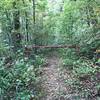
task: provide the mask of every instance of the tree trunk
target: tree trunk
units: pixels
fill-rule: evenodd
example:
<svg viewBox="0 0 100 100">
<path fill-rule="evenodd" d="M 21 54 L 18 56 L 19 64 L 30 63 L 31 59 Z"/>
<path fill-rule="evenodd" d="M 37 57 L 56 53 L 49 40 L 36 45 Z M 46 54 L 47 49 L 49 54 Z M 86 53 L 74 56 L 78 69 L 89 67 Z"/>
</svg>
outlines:
<svg viewBox="0 0 100 100">
<path fill-rule="evenodd" d="M 28 43 L 29 42 L 29 38 L 28 27 L 28 14 L 26 10 L 25 13 L 25 17 L 26 27 L 25 25 L 26 31 L 26 35 L 25 39 Z M 24 0 L 22 0 L 24 6 L 25 8 L 25 4 L 26 5 Z"/>
<path fill-rule="evenodd" d="M 16 6 L 16 4 L 17 6 L 16 1 L 13 2 L 13 7 L 15 11 L 14 10 L 13 17 L 13 23 L 14 21 L 13 26 L 14 24 L 13 29 L 14 29 L 12 33 L 12 40 L 14 48 L 14 50 L 15 52 L 20 49 L 21 49 L 22 46 L 21 45 L 22 35 L 20 33 L 20 13 Z"/>
<path fill-rule="evenodd" d="M 35 10 L 36 6 L 35 5 L 35 0 L 33 0 L 33 23 L 34 33 L 37 33 L 36 32 L 36 24 L 35 26 L 36 22 L 36 18 L 35 15 L 36 17 Z M 34 44 L 37 45 L 37 36 L 35 36 L 34 40 Z M 37 48 L 34 48 L 35 55 L 37 52 Z M 36 35 L 37 34 L 35 34 L 35 35 Z"/>
</svg>

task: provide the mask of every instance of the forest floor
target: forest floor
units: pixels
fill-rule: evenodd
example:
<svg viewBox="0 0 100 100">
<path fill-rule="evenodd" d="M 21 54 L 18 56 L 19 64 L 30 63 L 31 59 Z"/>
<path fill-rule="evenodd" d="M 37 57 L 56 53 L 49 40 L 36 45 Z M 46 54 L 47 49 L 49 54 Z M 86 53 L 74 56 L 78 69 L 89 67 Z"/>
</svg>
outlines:
<svg viewBox="0 0 100 100">
<path fill-rule="evenodd" d="M 77 94 L 73 94 L 72 96 L 72 91 L 71 89 L 65 81 L 71 80 L 73 79 L 73 75 L 69 74 L 70 72 L 66 70 L 61 67 L 62 65 L 62 59 L 57 56 L 53 54 L 51 55 L 53 56 L 46 57 L 47 59 L 47 64 L 44 66 L 42 71 L 43 73 L 41 77 L 42 81 L 42 86 L 45 92 L 45 95 L 42 100 L 77 100 L 75 99 L 77 96 Z M 82 100 L 86 100 L 84 99 L 79 99 Z"/>
<path fill-rule="evenodd" d="M 41 81 L 41 85 L 43 89 L 44 93 L 44 94 L 43 98 L 39 99 L 40 100 L 100 100 L 100 98 L 96 97 L 92 96 L 94 97 L 88 97 L 83 94 L 81 90 L 80 92 L 74 85 L 74 88 L 71 84 L 71 81 L 72 83 L 75 79 L 77 82 L 77 80 L 70 70 L 64 68 L 62 64 L 62 58 L 56 55 L 58 54 L 55 53 L 53 53 L 47 56 L 46 57 L 46 63 L 42 68 Z M 91 81 L 90 80 L 89 85 L 87 81 L 85 83 L 85 81 L 80 85 L 84 84 L 83 85 L 85 84 L 86 88 L 89 88 L 92 94 L 94 95 L 95 93 L 94 85 L 92 84 L 96 84 L 95 83 Z M 80 86 L 79 86 L 79 87 L 83 88 Z M 87 96 L 87 91 L 86 94 Z"/>
</svg>

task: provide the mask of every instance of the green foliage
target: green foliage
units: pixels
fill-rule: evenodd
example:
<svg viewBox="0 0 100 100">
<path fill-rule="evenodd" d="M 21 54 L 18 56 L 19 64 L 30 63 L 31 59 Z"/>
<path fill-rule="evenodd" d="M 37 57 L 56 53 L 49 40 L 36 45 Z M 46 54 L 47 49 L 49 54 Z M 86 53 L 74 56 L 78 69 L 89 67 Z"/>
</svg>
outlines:
<svg viewBox="0 0 100 100">
<path fill-rule="evenodd" d="M 32 60 L 28 61 L 28 59 L 20 58 L 20 57 L 15 60 L 12 65 L 9 66 L 4 63 L 5 62 L 5 58 L 2 58 L 2 60 L 0 62 L 0 89 L 1 92 L 0 93 L 1 98 L 3 99 L 10 98 L 8 99 L 14 98 L 12 99 L 16 98 L 16 100 L 20 98 L 21 100 L 25 100 L 27 98 L 28 100 L 31 96 L 35 96 L 34 97 L 38 95 L 37 93 L 38 93 L 36 89 L 36 85 L 38 80 L 38 76 L 36 76 L 36 70 L 40 71 L 38 70 L 38 66 L 39 66 L 43 63 L 43 59 L 42 59 L 38 56 L 36 60 L 36 64 L 33 65 L 31 61 Z"/>
<path fill-rule="evenodd" d="M 42 66 L 43 65 L 45 61 L 44 58 L 39 57 L 41 56 L 36 55 L 35 60 L 36 62 L 34 63 L 38 66 Z"/>
<path fill-rule="evenodd" d="M 96 68 L 94 68 L 89 64 L 83 60 L 84 61 L 81 60 L 76 61 L 74 62 L 74 66 L 75 66 L 73 70 L 74 76 L 76 74 L 78 76 L 90 74 L 92 73 L 92 74 L 96 72 L 97 71 Z"/>
<path fill-rule="evenodd" d="M 59 55 L 62 57 L 63 61 L 63 66 L 72 72 L 76 79 L 72 80 L 68 80 L 65 82 L 71 85 L 76 84 L 78 85 L 76 86 L 83 89 L 80 85 L 80 76 L 81 78 L 87 75 L 92 75 L 94 80 L 94 74 L 98 71 L 97 66 L 94 65 L 94 62 L 100 63 L 99 59 L 95 60 L 94 52 L 100 47 L 100 30 L 99 32 L 100 26 L 100 4 L 99 0 L 66 0 L 56 1 L 59 4 L 53 4 L 55 0 L 51 2 L 52 8 L 50 8 L 48 4 L 48 0 L 34 0 L 35 2 L 35 7 L 33 4 L 33 0 L 1 0 L 0 3 L 0 14 L 1 12 L 0 19 L 0 56 L 2 60 L 0 62 L 0 95 L 2 99 L 17 99 L 15 100 L 22 99 L 20 100 L 30 99 L 31 95 L 32 97 L 36 96 L 37 100 L 38 98 L 37 94 L 41 95 L 42 94 L 38 91 L 40 90 L 36 91 L 35 87 L 37 86 L 37 81 L 39 81 L 38 74 L 39 76 L 39 71 L 43 65 L 45 61 L 39 54 L 35 55 L 33 51 L 29 54 L 29 58 L 24 57 L 23 51 L 25 46 L 29 46 L 30 47 L 34 45 L 75 45 L 80 47 L 80 50 L 78 51 L 74 49 L 69 49 L 69 48 L 61 50 Z M 16 51 L 13 50 L 15 49 L 14 45 L 14 41 L 17 45 L 16 40 L 20 39 L 20 50 Z M 6 65 L 5 63 L 5 59 L 10 55 L 13 59 L 11 65 L 9 61 Z M 51 52 L 48 48 L 47 51 L 43 49 L 38 49 L 37 51 L 38 53 L 42 52 L 43 53 L 48 54 L 49 50 L 51 54 Z M 15 35 L 15 30 L 18 36 L 14 37 Z M 16 24 L 18 28 L 13 28 Z M 85 59 L 81 59 L 81 56 L 85 57 Z M 99 88 L 98 82 L 96 85 Z M 16 2 L 15 7 L 14 6 L 14 2 L 15 4 Z"/>
<path fill-rule="evenodd" d="M 78 1 L 65 1 L 64 4 L 64 10 L 61 15 L 61 28 L 60 26 L 61 33 L 61 37 L 62 37 L 64 41 L 63 43 L 80 45 L 81 49 L 80 53 L 84 53 L 84 55 L 90 57 L 88 58 L 93 58 L 93 57 L 92 53 L 99 47 L 100 43 L 100 41 L 98 39 L 99 34 L 100 36 L 98 28 L 99 23 L 99 19 L 98 19 L 100 16 L 97 16 L 97 15 L 96 9 L 99 9 L 99 2 L 94 1 L 80 0 L 82 1 L 76 0 Z M 98 12 L 99 13 L 100 15 L 100 12 Z"/>
</svg>

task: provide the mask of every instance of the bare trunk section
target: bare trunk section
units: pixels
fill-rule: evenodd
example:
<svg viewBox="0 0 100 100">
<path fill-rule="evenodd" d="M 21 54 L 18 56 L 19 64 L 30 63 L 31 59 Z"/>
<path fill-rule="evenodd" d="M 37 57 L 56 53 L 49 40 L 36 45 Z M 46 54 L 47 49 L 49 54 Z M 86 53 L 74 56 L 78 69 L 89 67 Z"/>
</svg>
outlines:
<svg viewBox="0 0 100 100">
<path fill-rule="evenodd" d="M 16 6 L 17 5 L 15 0 L 13 3 L 14 12 L 13 15 L 14 27 L 13 26 L 14 30 L 12 33 L 12 40 L 14 48 L 14 50 L 15 52 L 22 47 L 21 44 L 22 36 L 20 32 L 20 13 Z"/>
<path fill-rule="evenodd" d="M 28 13 L 29 12 L 25 11 L 25 18 L 26 26 L 25 24 L 26 31 L 26 35 L 25 39 L 28 43 L 29 42 L 29 38 L 28 27 Z M 24 8 L 26 6 L 25 2 L 26 1 L 22 0 L 23 2 Z"/>
<path fill-rule="evenodd" d="M 33 1 L 33 26 L 35 35 L 36 35 L 36 15 L 35 8 L 36 10 L 35 0 L 31 0 Z M 34 44 L 37 45 L 37 36 L 35 36 L 34 41 Z M 34 49 L 35 55 L 37 52 L 37 48 Z"/>
<path fill-rule="evenodd" d="M 34 26 L 36 21 L 35 14 L 35 0 L 33 0 L 33 20 Z"/>
</svg>

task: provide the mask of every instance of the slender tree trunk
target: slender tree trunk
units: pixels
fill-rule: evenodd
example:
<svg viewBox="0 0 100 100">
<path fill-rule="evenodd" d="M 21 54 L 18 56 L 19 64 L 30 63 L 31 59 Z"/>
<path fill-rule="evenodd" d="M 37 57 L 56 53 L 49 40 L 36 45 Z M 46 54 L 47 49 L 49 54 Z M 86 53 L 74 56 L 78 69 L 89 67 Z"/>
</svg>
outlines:
<svg viewBox="0 0 100 100">
<path fill-rule="evenodd" d="M 21 45 L 22 35 L 20 33 L 20 13 L 18 9 L 16 7 L 17 4 L 15 3 L 18 1 L 15 0 L 13 3 L 13 7 L 15 11 L 14 10 L 13 17 L 14 26 L 13 27 L 14 31 L 12 33 L 12 40 L 14 48 L 14 50 L 15 52 L 20 49 L 21 49 L 22 46 Z"/>
<path fill-rule="evenodd" d="M 36 33 L 36 17 L 35 8 L 36 10 L 35 0 L 33 0 L 33 23 L 34 33 Z M 34 40 L 34 44 L 37 45 L 37 37 L 35 36 Z M 34 52 L 37 53 L 37 48 L 36 49 L 35 47 Z"/>
<path fill-rule="evenodd" d="M 26 22 L 26 27 L 27 39 L 26 37 L 27 41 L 28 42 L 29 42 L 29 38 L 28 29 L 28 21 L 27 16 L 28 18 L 27 12 L 25 12 Z"/>
<path fill-rule="evenodd" d="M 28 14 L 26 10 L 25 13 L 25 17 L 26 27 L 25 25 L 26 29 L 26 36 L 25 40 L 28 42 L 29 42 L 29 38 L 28 27 Z M 25 8 L 25 2 L 26 1 L 22 0 L 24 6 Z"/>
<path fill-rule="evenodd" d="M 6 11 L 6 16 L 8 21 L 7 26 L 8 24 L 7 28 L 7 32 L 6 32 L 8 37 L 9 43 L 9 45 L 12 45 L 11 37 L 11 33 L 12 27 L 11 20 L 10 16 L 11 17 L 10 15 L 11 14 Z"/>
<path fill-rule="evenodd" d="M 33 0 L 33 24 L 35 25 L 36 20 L 35 15 L 35 0 Z"/>
</svg>

